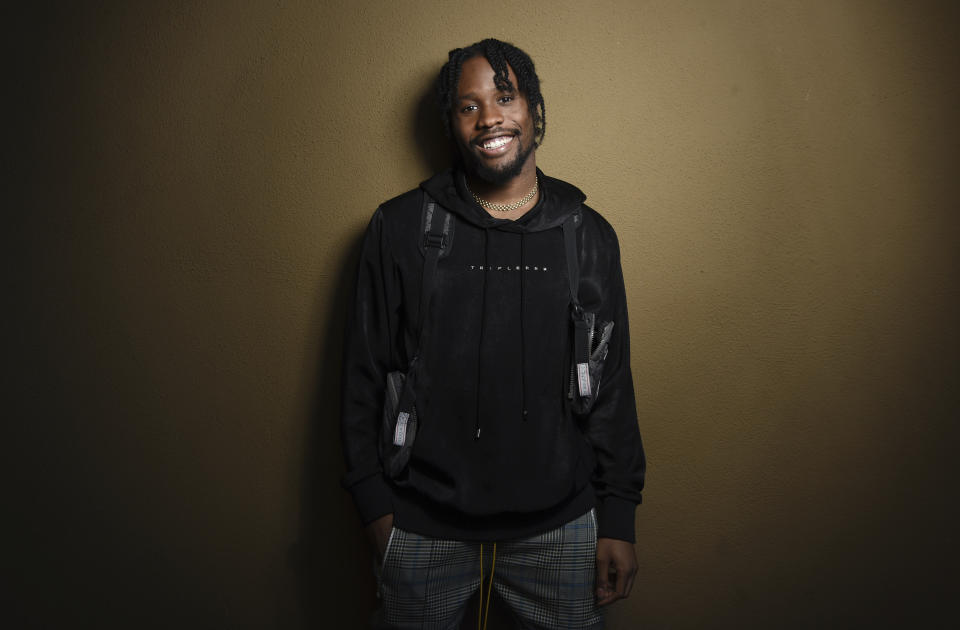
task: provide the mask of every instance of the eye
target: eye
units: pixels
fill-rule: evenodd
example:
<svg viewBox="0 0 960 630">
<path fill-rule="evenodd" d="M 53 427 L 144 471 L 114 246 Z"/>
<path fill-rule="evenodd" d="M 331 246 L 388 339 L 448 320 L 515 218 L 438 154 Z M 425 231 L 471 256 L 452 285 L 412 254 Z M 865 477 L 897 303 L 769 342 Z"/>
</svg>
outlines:
<svg viewBox="0 0 960 630">
<path fill-rule="evenodd" d="M 466 105 L 459 109 L 460 113 L 468 113 L 477 109 L 476 105 L 470 104 L 472 105 Z"/>
<path fill-rule="evenodd" d="M 506 104 L 510 103 L 514 100 L 514 96 L 508 95 L 503 95 L 505 96 L 501 96 L 498 100 L 501 104 Z"/>
</svg>

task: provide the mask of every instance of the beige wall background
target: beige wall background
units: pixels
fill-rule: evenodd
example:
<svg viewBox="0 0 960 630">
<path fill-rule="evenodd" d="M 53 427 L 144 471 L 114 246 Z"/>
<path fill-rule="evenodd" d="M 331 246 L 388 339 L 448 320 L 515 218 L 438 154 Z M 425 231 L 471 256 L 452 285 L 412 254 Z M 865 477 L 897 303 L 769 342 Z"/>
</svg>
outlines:
<svg viewBox="0 0 960 630">
<path fill-rule="evenodd" d="M 649 465 L 648 489 L 637 520 L 640 573 L 632 597 L 609 612 L 609 628 L 930 627 L 957 593 L 956 495 L 960 368 L 957 202 L 958 10 L 953 2 L 691 0 L 682 2 L 608 0 L 459 3 L 427 1 L 75 3 L 10 14 L 8 152 L 6 349 L 11 471 L 6 514 L 14 611 L 25 627 L 360 628 L 373 602 L 370 560 L 348 497 L 339 489 L 338 381 L 340 338 L 357 239 L 377 204 L 412 187 L 446 162 L 447 153 L 424 95 L 448 50 L 493 35 L 530 51 L 543 80 L 548 132 L 537 162 L 547 173 L 577 183 L 619 232 L 631 312 L 632 362 Z"/>
</svg>

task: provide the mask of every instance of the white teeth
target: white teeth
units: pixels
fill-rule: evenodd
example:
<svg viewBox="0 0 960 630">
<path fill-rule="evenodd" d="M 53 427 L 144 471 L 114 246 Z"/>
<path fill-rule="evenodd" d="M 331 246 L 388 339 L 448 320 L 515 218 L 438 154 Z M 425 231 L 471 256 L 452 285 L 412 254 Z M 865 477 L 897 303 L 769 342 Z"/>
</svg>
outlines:
<svg viewBox="0 0 960 630">
<path fill-rule="evenodd" d="M 511 136 L 501 136 L 485 142 L 483 145 L 483 148 L 488 149 L 495 149 L 500 147 L 504 145 L 511 140 Z"/>
</svg>

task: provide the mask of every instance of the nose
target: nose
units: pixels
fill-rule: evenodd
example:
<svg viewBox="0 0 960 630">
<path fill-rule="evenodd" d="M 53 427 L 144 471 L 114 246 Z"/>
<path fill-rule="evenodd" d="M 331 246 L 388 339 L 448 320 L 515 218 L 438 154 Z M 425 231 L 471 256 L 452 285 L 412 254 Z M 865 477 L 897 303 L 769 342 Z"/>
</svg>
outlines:
<svg viewBox="0 0 960 630">
<path fill-rule="evenodd" d="M 499 106 L 493 104 L 482 107 L 477 118 L 477 126 L 480 128 L 490 128 L 502 125 L 504 118 Z"/>
</svg>

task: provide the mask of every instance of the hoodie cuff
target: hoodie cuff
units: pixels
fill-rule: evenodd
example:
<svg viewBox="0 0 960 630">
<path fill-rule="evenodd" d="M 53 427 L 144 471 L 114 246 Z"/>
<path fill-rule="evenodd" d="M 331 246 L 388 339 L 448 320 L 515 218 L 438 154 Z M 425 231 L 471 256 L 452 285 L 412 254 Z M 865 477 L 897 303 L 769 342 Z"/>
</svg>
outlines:
<svg viewBox="0 0 960 630">
<path fill-rule="evenodd" d="M 393 494 L 391 489 L 382 474 L 375 474 L 355 484 L 349 489 L 351 493 L 363 524 L 366 525 L 380 517 L 393 512 Z"/>
<path fill-rule="evenodd" d="M 598 515 L 598 536 L 626 541 L 631 543 L 635 543 L 635 518 L 636 504 L 632 501 L 613 496 L 608 496 L 598 501 L 597 507 Z"/>
</svg>

